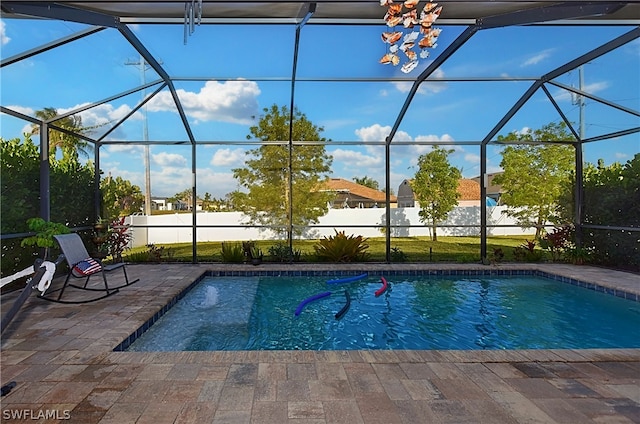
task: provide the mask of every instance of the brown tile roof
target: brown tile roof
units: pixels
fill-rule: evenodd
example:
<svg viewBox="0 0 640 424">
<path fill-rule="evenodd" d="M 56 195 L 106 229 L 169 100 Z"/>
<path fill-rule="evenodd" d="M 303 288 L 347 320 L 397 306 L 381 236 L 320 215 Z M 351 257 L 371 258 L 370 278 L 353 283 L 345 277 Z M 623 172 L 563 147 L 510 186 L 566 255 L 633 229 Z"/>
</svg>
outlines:
<svg viewBox="0 0 640 424">
<path fill-rule="evenodd" d="M 339 192 L 345 192 L 378 202 L 386 202 L 386 196 L 385 192 L 377 190 L 358 184 L 354 182 L 339 178 L 332 178 L 322 184 L 321 190 Z M 396 195 L 390 195 L 390 202 L 396 202 L 397 200 Z"/>
<path fill-rule="evenodd" d="M 460 195 L 459 200 L 480 200 L 480 186 L 478 182 L 470 179 L 459 179 L 457 190 Z"/>
<path fill-rule="evenodd" d="M 459 179 L 457 190 L 460 195 L 459 200 L 480 200 L 480 186 L 478 182 L 471 179 Z M 408 180 L 411 182 L 412 180 Z"/>
</svg>

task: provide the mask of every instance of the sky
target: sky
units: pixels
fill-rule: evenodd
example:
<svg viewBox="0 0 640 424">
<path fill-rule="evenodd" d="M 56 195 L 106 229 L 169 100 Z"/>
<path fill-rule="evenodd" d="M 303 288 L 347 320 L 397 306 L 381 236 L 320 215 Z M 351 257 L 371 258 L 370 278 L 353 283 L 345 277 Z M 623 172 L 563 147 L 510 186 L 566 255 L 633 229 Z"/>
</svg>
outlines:
<svg viewBox="0 0 640 424">
<path fill-rule="evenodd" d="M 201 25 L 185 38 L 183 25 L 142 25 L 129 26 L 173 79 L 195 137 L 213 144 L 196 146 L 197 194 L 219 197 L 239 188 L 230 170 L 243 167 L 247 150 L 257 147 L 246 143 L 250 125 L 256 125 L 265 107 L 290 105 L 295 26 L 285 26 Z M 442 143 L 454 150 L 449 159 L 467 179 L 479 176 L 480 147 L 469 142 L 480 142 L 538 77 L 626 32 L 630 27 L 567 27 L 545 26 L 482 30 L 431 75 L 431 79 L 420 86 L 391 144 L 391 188 L 395 193 L 403 180 L 414 177 L 418 157 L 432 149 L 429 145 L 411 144 L 425 141 Z M 384 187 L 385 164 L 383 143 L 405 102 L 412 83 L 399 78 L 414 78 L 465 28 L 444 25 L 437 44 L 409 75 L 401 72 L 400 67 L 378 62 L 389 49 L 379 36 L 387 30 L 381 15 L 381 24 L 357 27 L 308 25 L 302 29 L 294 90 L 296 107 L 313 123 L 323 129 L 322 136 L 333 141 L 326 147 L 333 160 L 331 177 L 348 179 L 368 176 Z M 157 91 L 159 76 L 147 66 L 140 66 L 141 58 L 116 30 L 109 29 L 0 68 L 0 99 L 3 106 L 33 117 L 36 111 L 52 106 L 62 113 L 133 90 L 144 83 L 154 83 L 145 93 Z M 145 137 L 144 114 L 139 111 L 108 134 L 100 151 L 101 167 L 105 175 L 120 176 L 145 189 L 144 147 L 122 141 L 156 140 L 165 143 L 149 147 L 152 196 L 170 196 L 191 187 L 192 150 L 168 89 L 164 88 L 147 104 Z M 582 89 L 594 96 L 636 111 L 640 109 L 640 40 L 636 40 L 583 66 Z M 0 21 L 0 56 L 3 60 L 87 28 L 79 23 L 4 19 Z M 640 126 L 640 117 L 587 98 L 583 107 L 586 138 Z M 117 99 L 112 99 L 81 113 L 83 125 L 96 128 L 91 135 L 100 137 L 141 102 L 141 90 Z M 539 91 L 497 134 L 534 129 L 562 119 L 545 94 Z M 584 145 L 585 161 L 625 162 L 640 152 L 640 133 Z M 579 126 L 580 118 L 578 100 L 561 86 L 547 85 L 550 93 L 569 120 Z M 0 113 L 0 137 L 13 139 L 30 130 L 29 123 Z M 500 172 L 501 146 L 488 146 L 487 172 Z M 580 87 L 580 73 L 576 69 L 555 79 L 560 85 Z"/>
</svg>

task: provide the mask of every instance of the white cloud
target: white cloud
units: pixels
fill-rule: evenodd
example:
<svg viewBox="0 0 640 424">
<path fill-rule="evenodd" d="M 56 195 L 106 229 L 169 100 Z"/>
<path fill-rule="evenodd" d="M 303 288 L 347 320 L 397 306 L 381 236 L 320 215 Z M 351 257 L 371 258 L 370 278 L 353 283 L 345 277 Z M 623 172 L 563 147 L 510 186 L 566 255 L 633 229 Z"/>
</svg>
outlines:
<svg viewBox="0 0 640 424">
<path fill-rule="evenodd" d="M 433 94 L 441 92 L 445 90 L 447 83 L 445 82 L 434 82 L 424 81 L 419 87 L 417 93 L 425 95 L 428 94 Z M 414 83 L 411 82 L 394 82 L 393 84 L 397 90 L 403 93 L 409 92 Z M 445 75 L 441 68 L 437 68 L 431 75 L 431 77 L 438 78 L 443 78 Z"/>
<path fill-rule="evenodd" d="M 546 49 L 526 59 L 521 65 L 521 67 L 526 67 L 530 66 L 535 65 L 543 61 L 549 57 L 553 51 L 553 49 Z"/>
<path fill-rule="evenodd" d="M 419 135 L 415 137 L 415 141 L 435 141 L 450 142 L 454 141 L 453 137 L 452 137 L 448 134 L 443 134 L 442 136 L 432 135 Z"/>
<path fill-rule="evenodd" d="M 480 156 L 476 154 L 472 153 L 467 153 L 464 155 L 464 159 L 467 163 L 468 162 L 475 164 L 479 163 L 480 159 Z"/>
<path fill-rule="evenodd" d="M 0 45 L 4 45 L 8 44 L 11 39 L 11 38 L 6 35 L 6 30 L 5 23 L 4 21 L 0 21 Z"/>
<path fill-rule="evenodd" d="M 189 188 L 192 186 L 192 174 L 190 170 L 185 167 L 178 167 L 164 166 L 159 171 L 151 169 L 151 193 L 155 196 L 173 196 L 173 195 Z M 143 190 L 144 192 L 144 185 L 142 185 Z"/>
<path fill-rule="evenodd" d="M 391 130 L 391 126 L 382 126 L 379 124 L 374 124 L 368 127 L 363 127 L 355 130 L 355 134 L 358 136 L 361 141 L 385 141 L 386 137 L 390 134 Z M 403 131 L 398 131 L 394 136 L 393 141 L 411 141 L 411 137 L 407 133 Z"/>
<path fill-rule="evenodd" d="M 24 115 L 33 116 L 35 113 L 34 109 L 32 108 L 25 107 L 16 105 L 8 105 L 7 108 L 16 111 L 16 112 L 24 114 Z"/>
<path fill-rule="evenodd" d="M 211 165 L 216 166 L 225 166 L 232 167 L 243 165 L 245 156 L 245 150 L 240 148 L 233 149 L 225 148 L 222 149 L 218 149 L 214 154 L 210 162 Z"/>
<path fill-rule="evenodd" d="M 361 169 L 381 166 L 383 163 L 383 156 L 374 156 L 368 155 L 356 150 L 340 149 L 335 150 L 331 153 L 334 160 L 334 164 L 338 163 L 342 164 L 345 168 L 349 168 L 351 163 L 352 164 L 351 168 L 356 169 Z"/>
<path fill-rule="evenodd" d="M 122 143 L 123 144 L 111 144 L 106 146 L 105 149 L 107 152 L 114 153 L 127 153 L 131 154 L 136 153 L 142 153 L 143 147 L 141 146 L 134 145 Z"/>
<path fill-rule="evenodd" d="M 186 158 L 182 155 L 173 153 L 161 152 L 157 154 L 152 154 L 152 159 L 155 164 L 165 167 L 169 167 L 186 166 L 188 162 Z"/>
<path fill-rule="evenodd" d="M 605 90 L 610 86 L 609 82 L 605 81 L 597 82 L 585 85 L 582 90 L 583 91 L 590 94 L 595 94 L 601 92 Z M 559 89 L 553 96 L 556 101 L 573 101 L 573 97 L 576 95 L 568 91 Z"/>
<path fill-rule="evenodd" d="M 93 107 L 76 114 L 82 118 L 82 126 L 86 128 L 96 127 L 85 132 L 90 136 L 98 137 L 96 136 L 103 134 L 124 117 L 132 110 L 130 106 L 125 104 L 121 105 L 116 108 L 111 104 L 105 103 Z M 110 133 L 106 140 L 122 140 L 127 138 L 123 127 L 119 126 L 116 130 Z M 58 114 L 64 114 L 68 112 L 88 105 L 90 103 L 82 103 L 69 108 L 57 108 Z M 128 119 L 142 119 L 142 116 L 138 111 Z"/>
<path fill-rule="evenodd" d="M 215 198 L 224 198 L 225 195 L 233 191 L 237 188 L 237 181 L 233 178 L 233 174 L 230 172 L 214 172 L 208 168 L 197 168 L 197 193 L 201 196 L 208 192 Z"/>
<path fill-rule="evenodd" d="M 199 92 L 189 92 L 182 89 L 177 90 L 178 96 L 187 115 L 199 121 L 215 121 L 245 124 L 250 124 L 259 113 L 257 98 L 261 92 L 256 82 L 243 80 L 220 82 L 208 80 Z M 175 104 L 170 92 L 163 91 L 151 99 L 148 104 L 149 112 L 164 111 L 176 111 Z"/>
<path fill-rule="evenodd" d="M 620 152 L 616 152 L 615 155 L 616 158 L 621 160 L 625 160 L 630 157 L 630 155 L 626 153 Z"/>
</svg>

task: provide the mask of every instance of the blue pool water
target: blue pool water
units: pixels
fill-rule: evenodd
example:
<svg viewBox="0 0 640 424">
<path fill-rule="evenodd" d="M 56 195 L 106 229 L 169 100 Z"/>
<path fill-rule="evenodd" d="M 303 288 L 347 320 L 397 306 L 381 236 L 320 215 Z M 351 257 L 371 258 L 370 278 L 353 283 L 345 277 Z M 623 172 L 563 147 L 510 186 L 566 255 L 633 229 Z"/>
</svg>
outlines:
<svg viewBox="0 0 640 424">
<path fill-rule="evenodd" d="M 529 349 L 640 348 L 640 303 L 541 277 L 528 276 L 508 277 L 387 277 L 389 289 L 377 298 L 374 293 L 382 287 L 379 275 L 343 284 L 327 284 L 327 277 L 206 277 L 191 290 L 171 309 L 128 347 L 128 351 L 261 350 L 442 349 Z M 347 304 L 345 289 L 350 293 L 350 307 L 338 320 L 335 315 Z M 303 300 L 325 292 L 330 294 L 301 306 Z"/>
</svg>

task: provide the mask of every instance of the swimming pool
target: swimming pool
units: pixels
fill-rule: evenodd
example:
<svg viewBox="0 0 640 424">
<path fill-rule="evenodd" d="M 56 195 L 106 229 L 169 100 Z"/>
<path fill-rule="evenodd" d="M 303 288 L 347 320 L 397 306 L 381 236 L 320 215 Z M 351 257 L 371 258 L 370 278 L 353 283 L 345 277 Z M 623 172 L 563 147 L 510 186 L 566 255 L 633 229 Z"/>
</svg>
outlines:
<svg viewBox="0 0 640 424">
<path fill-rule="evenodd" d="M 374 293 L 382 288 L 380 274 L 341 284 L 326 284 L 333 277 L 319 276 L 241 276 L 205 277 L 159 319 L 153 325 L 149 324 L 116 350 L 147 351 L 243 350 L 351 350 L 380 349 L 537 349 L 640 348 L 640 303 L 539 276 L 387 276 L 388 289 L 378 297 Z M 304 300 L 327 292 L 331 293 L 303 305 Z M 347 304 L 347 292 L 351 304 L 341 317 L 335 317 Z"/>
</svg>

